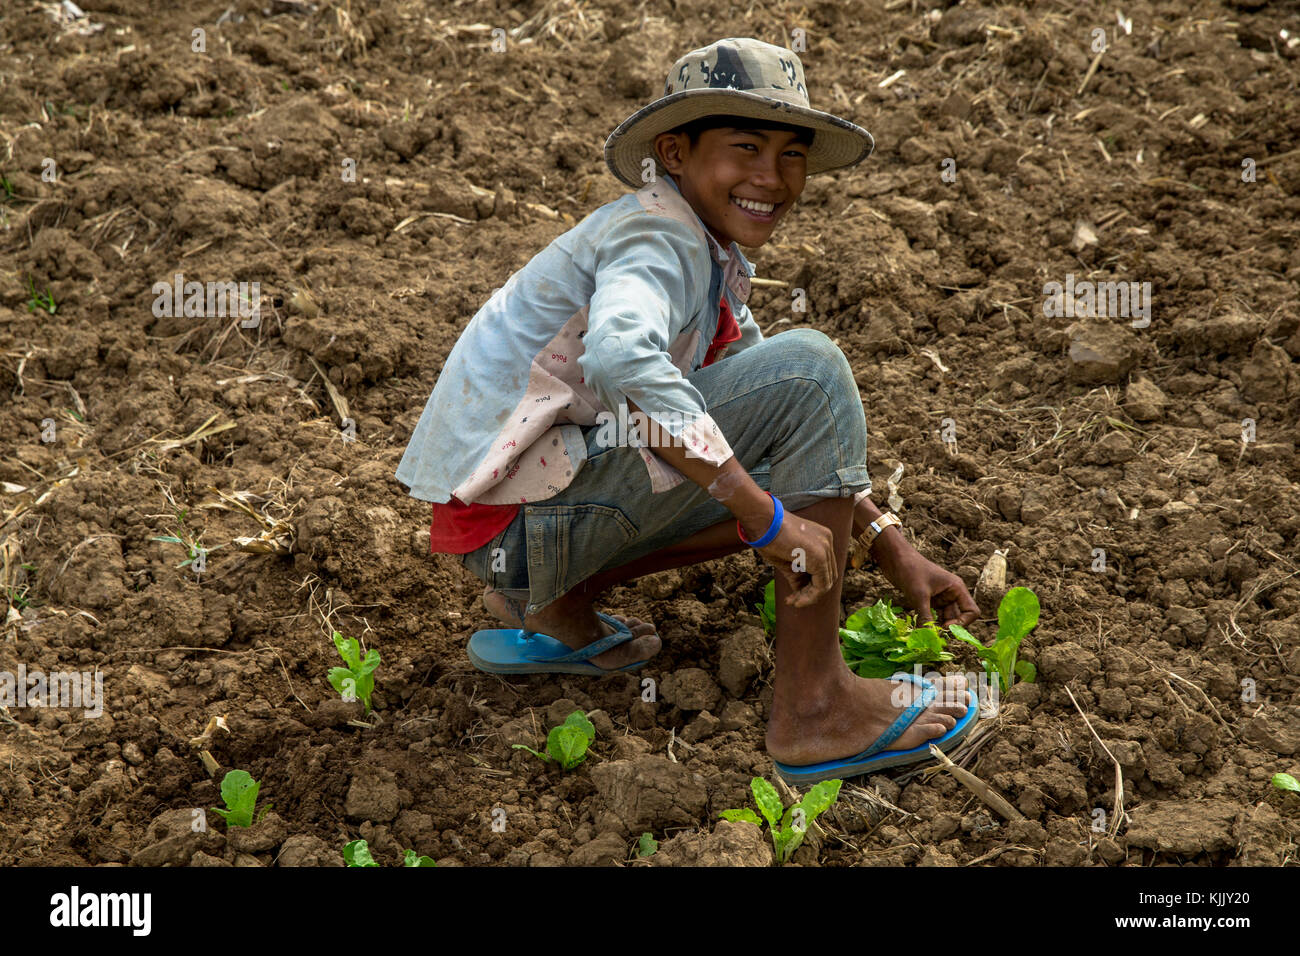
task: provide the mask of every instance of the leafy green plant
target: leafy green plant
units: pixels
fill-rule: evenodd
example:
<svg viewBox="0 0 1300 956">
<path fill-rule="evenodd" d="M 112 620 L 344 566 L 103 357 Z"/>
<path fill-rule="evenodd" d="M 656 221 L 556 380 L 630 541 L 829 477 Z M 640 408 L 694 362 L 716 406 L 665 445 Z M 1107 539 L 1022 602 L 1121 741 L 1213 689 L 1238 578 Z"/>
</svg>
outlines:
<svg viewBox="0 0 1300 956">
<path fill-rule="evenodd" d="M 382 866 L 374 859 L 365 839 L 358 839 L 345 844 L 343 851 L 343 856 L 346 867 L 378 867 Z M 426 855 L 418 855 L 414 849 L 407 849 L 404 854 L 403 861 L 403 866 L 407 868 L 414 867 L 437 867 L 436 861 Z"/>
<path fill-rule="evenodd" d="M 381 865 L 375 861 L 368 847 L 368 842 L 362 838 L 345 844 L 342 852 L 346 867 L 378 867 Z"/>
<path fill-rule="evenodd" d="M 638 841 L 638 845 L 637 856 L 644 858 L 652 855 L 658 850 L 658 843 L 649 831 L 645 831 L 640 837 Z"/>
<path fill-rule="evenodd" d="M 541 753 L 523 744 L 515 744 L 511 749 L 523 749 L 547 762 L 558 762 L 564 770 L 570 770 L 582 763 L 585 759 L 588 748 L 595 738 L 595 728 L 582 710 L 576 710 L 570 714 L 564 723 L 550 730 L 546 742 L 546 753 Z"/>
<path fill-rule="evenodd" d="M 51 292 L 47 284 L 44 296 L 37 294 L 32 277 L 28 276 L 29 294 L 27 305 L 29 312 L 35 312 L 39 307 L 52 315 L 57 311 L 57 306 L 53 299 Z"/>
<path fill-rule="evenodd" d="M 899 615 L 900 609 L 881 599 L 874 605 L 852 613 L 839 630 L 842 654 L 846 663 L 858 676 L 866 678 L 886 678 L 912 664 L 937 663 L 953 659 L 953 655 L 946 650 L 946 642 L 939 627 L 932 621 L 918 627 L 913 614 Z"/>
<path fill-rule="evenodd" d="M 767 583 L 764 592 L 764 601 L 760 604 L 754 606 L 759 613 L 765 632 L 770 635 L 774 633 L 775 623 L 775 579 Z"/>
<path fill-rule="evenodd" d="M 796 804 L 783 811 L 781 799 L 774 786 L 762 777 L 754 777 L 751 782 L 751 789 L 756 804 L 766 821 L 773 840 L 777 863 L 784 864 L 803 841 L 808 825 L 836 801 L 843 781 L 836 779 L 819 782 Z M 761 827 L 763 821 L 749 808 L 723 810 L 720 817 L 732 822 L 747 822 Z"/>
<path fill-rule="evenodd" d="M 248 772 L 241 770 L 230 770 L 223 778 L 221 786 L 221 796 L 227 808 L 211 808 L 225 820 L 228 828 L 235 826 L 251 827 L 254 821 L 254 811 L 260 786 L 260 782 L 254 780 Z M 271 804 L 265 804 L 257 815 L 258 821 L 271 809 Z"/>
<path fill-rule="evenodd" d="M 366 715 L 370 712 L 374 681 L 373 674 L 381 662 L 379 650 L 370 649 L 363 660 L 360 655 L 360 645 L 356 638 L 345 638 L 340 632 L 334 631 L 332 637 L 339 654 L 347 666 L 331 668 L 328 675 L 329 682 L 342 696 L 344 700 L 360 699 L 364 705 Z"/>
<path fill-rule="evenodd" d="M 1039 623 L 1040 605 L 1034 591 L 1017 586 L 1006 593 L 998 608 L 999 626 L 992 645 L 987 648 L 959 625 L 952 625 L 949 629 L 953 636 L 973 646 L 983 663 L 986 672 L 991 678 L 996 673 L 1001 693 L 1007 691 L 1013 684 L 1013 675 L 1031 684 L 1036 676 L 1036 670 L 1030 662 L 1017 660 L 1018 647 L 1025 636 Z"/>
<path fill-rule="evenodd" d="M 1286 773 L 1276 773 L 1271 780 L 1272 785 L 1279 789 L 1300 792 L 1300 784 L 1294 776 Z"/>
</svg>

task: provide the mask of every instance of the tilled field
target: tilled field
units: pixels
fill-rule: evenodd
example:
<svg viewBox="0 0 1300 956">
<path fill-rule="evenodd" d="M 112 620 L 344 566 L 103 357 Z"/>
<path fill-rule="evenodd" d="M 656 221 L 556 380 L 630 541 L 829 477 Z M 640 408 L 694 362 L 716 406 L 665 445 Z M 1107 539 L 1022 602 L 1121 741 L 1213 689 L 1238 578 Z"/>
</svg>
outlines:
<svg viewBox="0 0 1300 956">
<path fill-rule="evenodd" d="M 1300 19 L 1289 5 L 1132 2 L 1116 13 L 1060 2 L 986 8 L 917 2 L 771 3 L 728 19 L 682 4 L 364 2 L 197 4 L 189 14 L 142 0 L 83 0 L 84 19 L 61 25 L 43 4 L 14 0 L 0 16 L 0 539 L 9 612 L 0 646 L 0 671 L 103 673 L 104 715 L 15 704 L 0 714 L 0 861 L 23 865 L 340 865 L 343 843 L 362 836 L 385 866 L 411 847 L 444 865 L 625 863 L 645 830 L 662 842 L 651 864 L 772 862 L 765 835 L 717 815 L 748 803 L 750 777 L 772 773 L 761 742 L 770 695 L 770 649 L 753 611 L 770 573 L 745 554 L 609 592 L 602 607 L 652 620 L 665 641 L 661 656 L 635 677 L 496 679 L 471 668 L 463 644 L 491 620 L 477 600 L 482 589 L 451 557 L 428 555 L 428 511 L 392 475 L 447 351 L 488 294 L 555 236 L 622 191 L 600 158 L 605 136 L 656 94 L 674 57 L 726 35 L 804 43 L 813 105 L 853 118 L 876 134 L 877 152 L 862 168 L 813 180 L 771 244 L 751 253 L 761 278 L 750 304 L 768 334 L 805 324 L 835 337 L 858 375 L 878 496 L 900 463 L 901 516 L 919 549 L 972 584 L 995 548 L 1043 604 L 1042 623 L 1021 648 L 1040 679 L 1015 688 L 962 761 L 1016 808 L 1006 821 L 948 774 L 890 773 L 851 783 L 794 860 L 807 865 L 1294 864 L 1300 799 L 1269 784 L 1300 761 L 1300 466 L 1294 449 L 1300 406 L 1300 116 L 1296 113 Z M 261 323 L 159 308 L 153 286 L 180 272 L 187 281 L 260 283 Z M 1148 283 L 1150 315 L 1056 316 L 1043 287 L 1101 281 Z M 335 628 L 382 653 L 371 719 L 328 686 Z M 272 812 L 250 830 L 192 829 L 195 809 L 219 805 L 218 780 L 230 768 L 251 772 Z M 590 712 L 598 734 L 588 761 L 567 774 L 523 752 L 577 706 Z M 873 572 L 848 572 L 846 612 L 890 593 Z M 984 595 L 977 636 L 990 637 L 996 600 Z M 658 700 L 642 701 L 641 677 L 658 681 Z M 793 288 L 806 290 L 808 312 L 790 311 Z"/>
</svg>

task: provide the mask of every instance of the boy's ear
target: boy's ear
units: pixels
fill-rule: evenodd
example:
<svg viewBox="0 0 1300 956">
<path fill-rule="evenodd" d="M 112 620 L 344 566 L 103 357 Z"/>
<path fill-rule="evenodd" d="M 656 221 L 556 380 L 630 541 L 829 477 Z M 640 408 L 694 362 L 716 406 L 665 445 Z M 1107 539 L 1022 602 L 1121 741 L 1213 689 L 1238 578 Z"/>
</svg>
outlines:
<svg viewBox="0 0 1300 956">
<path fill-rule="evenodd" d="M 678 173 L 684 164 L 684 151 L 689 148 L 689 141 L 686 135 L 681 133 L 661 133 L 655 138 L 654 145 L 655 156 L 667 172 L 674 174 Z"/>
</svg>

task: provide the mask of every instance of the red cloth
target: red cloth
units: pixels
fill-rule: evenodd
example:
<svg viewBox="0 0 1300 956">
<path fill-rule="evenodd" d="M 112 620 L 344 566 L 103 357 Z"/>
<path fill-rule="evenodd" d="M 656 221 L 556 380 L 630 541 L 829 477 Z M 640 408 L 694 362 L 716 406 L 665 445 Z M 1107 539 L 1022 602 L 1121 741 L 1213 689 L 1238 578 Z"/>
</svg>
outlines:
<svg viewBox="0 0 1300 956">
<path fill-rule="evenodd" d="M 724 351 L 729 344 L 739 340 L 742 336 L 740 329 L 728 305 L 724 294 L 720 302 L 718 326 L 715 335 L 705 357 L 702 367 L 712 364 L 718 357 L 718 353 Z"/>
<path fill-rule="evenodd" d="M 519 509 L 519 504 L 501 505 L 473 503 L 467 505 L 453 498 L 449 503 L 433 503 L 431 530 L 431 553 L 465 554 L 476 550 L 492 540 L 513 521 Z M 702 367 L 712 364 L 729 344 L 740 339 L 742 334 L 724 296 L 720 300 L 717 330 L 706 354 Z"/>
<path fill-rule="evenodd" d="M 498 505 L 477 503 L 465 504 L 453 498 L 447 503 L 434 503 L 431 528 L 431 553 L 465 554 L 476 550 L 491 540 L 513 521 L 520 506 L 516 504 Z"/>
</svg>

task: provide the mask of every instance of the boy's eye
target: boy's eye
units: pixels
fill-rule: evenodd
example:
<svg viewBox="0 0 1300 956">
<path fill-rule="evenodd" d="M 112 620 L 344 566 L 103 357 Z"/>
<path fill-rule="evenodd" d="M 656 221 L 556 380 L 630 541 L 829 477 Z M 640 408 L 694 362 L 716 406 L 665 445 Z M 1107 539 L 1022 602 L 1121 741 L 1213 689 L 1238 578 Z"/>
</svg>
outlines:
<svg viewBox="0 0 1300 956">
<path fill-rule="evenodd" d="M 796 149 L 786 150 L 785 155 L 803 158 L 807 158 L 807 153 L 801 151 Z M 737 143 L 736 145 L 742 148 L 753 148 L 756 152 L 758 149 L 758 145 L 751 143 Z"/>
</svg>

